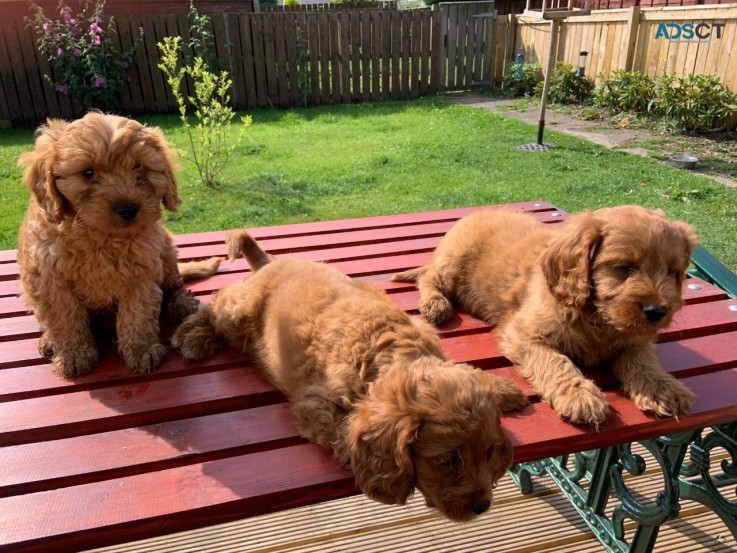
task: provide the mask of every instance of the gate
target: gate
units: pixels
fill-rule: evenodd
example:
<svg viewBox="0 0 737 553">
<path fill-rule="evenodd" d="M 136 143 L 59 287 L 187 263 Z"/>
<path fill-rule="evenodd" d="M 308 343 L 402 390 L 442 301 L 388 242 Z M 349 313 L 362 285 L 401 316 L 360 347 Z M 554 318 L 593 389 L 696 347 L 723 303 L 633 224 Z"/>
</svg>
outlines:
<svg viewBox="0 0 737 553">
<path fill-rule="evenodd" d="M 464 89 L 474 86 L 491 84 L 491 70 L 494 53 L 494 39 L 493 35 L 496 16 L 493 0 L 486 1 L 441 3 L 436 5 L 437 13 L 433 14 L 435 36 L 433 42 L 433 81 L 439 91 Z"/>
</svg>

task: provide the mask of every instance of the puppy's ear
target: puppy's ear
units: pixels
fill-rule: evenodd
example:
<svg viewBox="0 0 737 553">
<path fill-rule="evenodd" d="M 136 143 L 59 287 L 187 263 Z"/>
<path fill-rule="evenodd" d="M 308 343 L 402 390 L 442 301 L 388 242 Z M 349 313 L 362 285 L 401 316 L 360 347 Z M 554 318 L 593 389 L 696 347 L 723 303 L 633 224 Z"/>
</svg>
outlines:
<svg viewBox="0 0 737 553">
<path fill-rule="evenodd" d="M 405 504 L 415 488 L 415 473 L 411 450 L 419 425 L 419 420 L 408 413 L 402 411 L 400 405 L 404 403 L 397 394 L 406 394 L 406 381 L 404 384 L 405 390 L 401 390 L 403 378 L 397 378 L 393 375 L 387 375 L 380 380 L 383 389 L 379 389 L 377 384 L 372 385 L 368 397 L 359 402 L 348 420 L 345 440 L 351 468 L 355 476 L 357 484 L 364 494 L 374 500 L 387 504 Z"/>
<path fill-rule="evenodd" d="M 171 212 L 176 212 L 181 202 L 178 193 L 178 185 L 175 177 L 175 173 L 178 169 L 176 161 L 176 153 L 169 145 L 160 129 L 155 127 L 142 127 L 142 131 L 148 136 L 149 142 L 163 157 L 166 161 L 166 166 L 164 170 L 164 175 L 167 181 L 167 187 L 162 202 L 165 208 Z"/>
<path fill-rule="evenodd" d="M 691 254 L 698 243 L 698 239 L 693 228 L 685 222 L 679 221 L 674 221 L 673 224 L 681 236 L 684 244 L 686 255 L 690 258 Z"/>
<path fill-rule="evenodd" d="M 474 377 L 490 395 L 494 397 L 496 404 L 501 411 L 508 411 L 522 408 L 529 403 L 527 398 L 517 384 L 509 378 L 495 375 L 476 369 L 472 372 Z M 513 462 L 513 446 L 502 430 L 499 419 L 497 419 L 498 429 L 498 438 L 492 447 L 491 463 L 493 483 L 502 478 Z"/>
<path fill-rule="evenodd" d="M 34 150 L 21 155 L 18 161 L 18 166 L 25 166 L 23 180 L 26 186 L 30 189 L 39 205 L 43 210 L 48 220 L 52 223 L 60 223 L 69 208 L 67 201 L 59 191 L 56 184 L 56 179 L 53 172 L 53 167 L 58 156 L 57 145 L 58 140 L 69 124 L 63 120 L 49 119 L 46 125 L 41 126 L 38 130 Z"/>
<path fill-rule="evenodd" d="M 582 307 L 590 296 L 590 271 L 596 248 L 601 237 L 604 222 L 589 212 L 582 212 L 572 217 L 562 225 L 541 257 L 541 266 L 549 288 L 558 301 L 568 307 Z"/>
</svg>

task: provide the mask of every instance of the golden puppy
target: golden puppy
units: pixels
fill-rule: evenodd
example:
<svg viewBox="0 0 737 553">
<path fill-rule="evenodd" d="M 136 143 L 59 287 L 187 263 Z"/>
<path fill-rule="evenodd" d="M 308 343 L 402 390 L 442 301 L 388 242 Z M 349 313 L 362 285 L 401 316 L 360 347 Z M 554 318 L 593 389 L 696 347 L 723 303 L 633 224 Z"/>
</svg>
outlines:
<svg viewBox="0 0 737 553">
<path fill-rule="evenodd" d="M 387 504 L 404 504 L 416 486 L 429 504 L 454 521 L 467 521 L 484 512 L 491 504 L 492 488 L 512 462 L 512 448 L 500 425 L 500 409 L 520 408 L 527 401 L 513 381 L 489 375 L 468 365 L 452 364 L 441 352 L 439 340 L 430 326 L 413 320 L 382 293 L 323 264 L 288 258 L 271 260 L 245 231 L 229 236 L 229 254 L 232 259 L 243 253 L 256 273 L 218 292 L 211 305 L 202 306 L 178 328 L 171 342 L 189 359 L 203 358 L 227 343 L 253 354 L 265 377 L 288 396 L 302 436 L 333 450 L 337 459 L 352 468 L 358 485 L 367 496 Z"/>
<path fill-rule="evenodd" d="M 173 154 L 159 129 L 146 127 L 127 118 L 91 112 L 81 119 L 71 122 L 52 119 L 38 129 L 34 151 L 22 155 L 19 163 L 26 166 L 23 180 L 32 192 L 29 206 L 19 233 L 18 257 L 22 294 L 44 329 L 39 348 L 43 355 L 52 356 L 55 372 L 70 379 L 88 373 L 97 361 L 97 350 L 90 327 L 90 317 L 105 311 L 117 311 L 116 326 L 119 352 L 131 370 L 147 372 L 156 369 L 168 351 L 159 338 L 159 317 L 162 301 L 166 301 L 168 316 L 180 320 L 197 309 L 198 302 L 183 286 L 183 277 L 177 265 L 177 253 L 171 237 L 161 224 L 161 205 L 174 212 L 180 203 L 174 176 Z M 183 264 L 182 269 L 187 277 L 205 276 L 216 271 L 219 260 L 213 259 L 206 262 Z"/>
<path fill-rule="evenodd" d="M 497 327 L 496 335 L 501 349 L 545 402 L 549 402 L 560 416 L 575 422 L 599 424 L 607 418 L 610 409 L 600 389 L 579 370 L 602 364 L 610 367 L 638 408 L 666 416 L 678 416 L 688 412 L 694 397 L 690 390 L 660 368 L 653 342 L 658 330 L 667 327 L 682 304 L 682 286 L 696 238 L 686 223 L 669 221 L 661 211 L 651 211 L 635 206 L 622 206 L 577 214 L 557 228 L 542 224 L 529 215 L 500 211 L 480 211 L 463 218 L 442 238 L 428 265 L 393 276 L 396 281 L 416 281 L 420 292 L 420 310 L 432 324 L 440 325 L 452 316 L 451 300 L 457 302 L 464 310 Z"/>
</svg>

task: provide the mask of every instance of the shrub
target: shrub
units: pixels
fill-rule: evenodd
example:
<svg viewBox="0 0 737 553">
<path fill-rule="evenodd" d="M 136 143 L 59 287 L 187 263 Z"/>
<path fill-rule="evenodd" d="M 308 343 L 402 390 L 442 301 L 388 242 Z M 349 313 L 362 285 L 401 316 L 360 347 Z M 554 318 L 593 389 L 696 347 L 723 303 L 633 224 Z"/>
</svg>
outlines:
<svg viewBox="0 0 737 553">
<path fill-rule="evenodd" d="M 235 113 L 228 105 L 230 100 L 228 92 L 232 86 L 232 82 L 225 71 L 218 72 L 207 64 L 208 54 L 207 43 L 198 32 L 198 26 L 209 28 L 207 16 L 200 16 L 191 4 L 190 17 L 196 24 L 191 26 L 190 34 L 201 49 L 191 61 L 180 67 L 179 59 L 182 54 L 181 37 L 165 37 L 158 45 L 161 55 L 161 62 L 158 66 L 164 73 L 179 107 L 180 119 L 189 138 L 190 146 L 188 151 L 180 152 L 183 158 L 194 163 L 203 184 L 210 187 L 216 186 L 218 177 L 242 139 L 243 134 L 252 121 L 249 115 L 241 119 L 243 126 L 237 140 L 229 140 L 228 131 Z M 194 96 L 187 96 L 183 90 L 183 81 L 188 77 L 194 85 Z M 193 126 L 190 120 L 190 108 L 197 122 Z"/>
<path fill-rule="evenodd" d="M 593 81 L 589 78 L 585 76 L 581 77 L 577 75 L 577 70 L 570 64 L 562 62 L 558 62 L 551 75 L 550 86 L 548 98 L 550 102 L 562 104 L 579 104 L 589 97 L 594 87 Z M 537 86 L 537 93 L 541 93 L 544 84 L 541 81 Z"/>
<path fill-rule="evenodd" d="M 57 82 L 51 75 L 45 74 L 44 79 L 60 93 L 78 97 L 86 108 L 112 108 L 117 105 L 123 88 L 130 78 L 127 71 L 133 60 L 133 55 L 142 38 L 144 30 L 140 29 L 140 35 L 129 50 L 121 52 L 114 46 L 111 36 L 115 31 L 113 18 L 103 16 L 105 0 L 86 0 L 80 13 L 74 14 L 64 0 L 60 0 L 57 5 L 58 19 L 48 18 L 40 6 L 32 3 L 31 9 L 34 13 L 33 18 L 26 18 L 27 24 L 33 28 L 39 52 L 47 58 L 51 67 L 57 70 L 62 79 Z"/>
<path fill-rule="evenodd" d="M 619 113 L 629 111 L 643 112 L 647 110 L 650 103 L 654 96 L 654 85 L 643 72 L 635 71 L 628 71 L 620 69 L 612 71 L 609 79 L 601 82 L 593 91 L 594 104 L 613 113 Z"/>
<path fill-rule="evenodd" d="M 690 75 L 679 77 L 672 75 L 663 75 L 655 80 L 655 96 L 651 103 L 651 108 L 670 121 L 676 131 L 680 132 L 716 129 L 725 126 L 732 113 L 737 112 L 737 97 L 724 88 L 717 76 L 713 75 Z"/>
<path fill-rule="evenodd" d="M 301 5 L 301 2 L 298 0 L 284 0 L 284 6 L 297 6 Z"/>
<path fill-rule="evenodd" d="M 503 84 L 504 90 L 509 90 L 516 96 L 530 96 L 534 95 L 536 87 L 542 78 L 541 67 L 539 63 L 531 62 L 524 62 L 518 76 L 518 66 L 520 65 L 516 62 L 510 65 L 503 79 Z"/>
</svg>

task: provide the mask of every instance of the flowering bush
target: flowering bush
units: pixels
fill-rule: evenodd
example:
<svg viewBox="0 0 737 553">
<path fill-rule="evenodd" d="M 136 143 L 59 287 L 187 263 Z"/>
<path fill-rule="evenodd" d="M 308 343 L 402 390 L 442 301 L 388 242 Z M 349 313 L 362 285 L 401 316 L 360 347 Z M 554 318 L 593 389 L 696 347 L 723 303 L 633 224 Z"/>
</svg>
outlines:
<svg viewBox="0 0 737 553">
<path fill-rule="evenodd" d="M 244 133 L 252 122 L 252 117 L 248 116 L 241 117 L 241 131 L 234 140 L 230 132 L 232 120 L 235 114 L 228 104 L 230 100 L 228 92 L 232 86 L 232 82 L 225 70 L 218 74 L 207 65 L 207 56 L 205 51 L 193 58 L 191 64 L 180 66 L 180 61 L 183 57 L 181 38 L 168 36 L 157 44 L 161 53 L 161 62 L 158 66 L 164 74 L 179 107 L 180 119 L 189 139 L 190 150 L 179 151 L 181 156 L 196 165 L 202 184 L 211 187 L 217 186 L 219 175 L 240 143 Z M 186 95 L 183 84 L 188 77 L 194 85 L 194 96 Z M 196 10 L 191 6 L 190 17 L 197 21 L 203 22 Z M 196 35 L 196 26 L 191 26 L 190 33 Z M 190 120 L 193 115 L 195 120 L 194 125 Z"/>
<path fill-rule="evenodd" d="M 105 0 L 86 0 L 81 12 L 75 15 L 64 0 L 59 0 L 57 8 L 59 19 L 48 18 L 42 8 L 32 2 L 31 9 L 35 14 L 26 21 L 34 30 L 39 51 L 48 58 L 50 65 L 56 70 L 61 80 L 57 82 L 52 75 L 44 75 L 45 79 L 60 93 L 79 97 L 85 107 L 108 108 L 114 107 L 126 82 L 131 79 L 126 71 L 133 61 L 133 55 L 142 37 L 142 33 L 129 50 L 121 53 L 114 45 L 110 35 L 115 32 L 112 17 L 106 19 L 103 14 Z"/>
</svg>

